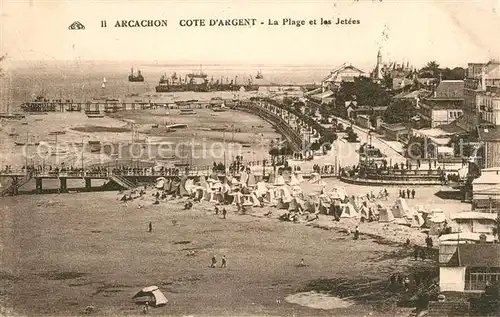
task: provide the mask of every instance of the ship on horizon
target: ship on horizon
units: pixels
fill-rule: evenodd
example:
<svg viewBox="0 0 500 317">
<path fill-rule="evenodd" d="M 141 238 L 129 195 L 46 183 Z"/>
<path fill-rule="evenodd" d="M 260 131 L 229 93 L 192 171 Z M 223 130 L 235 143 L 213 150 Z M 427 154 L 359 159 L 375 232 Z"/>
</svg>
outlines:
<svg viewBox="0 0 500 317">
<path fill-rule="evenodd" d="M 190 73 L 184 76 L 184 78 L 180 76 L 175 72 L 169 77 L 165 74 L 161 76 L 158 84 L 155 88 L 156 92 L 184 92 L 188 91 L 199 92 L 235 91 L 239 91 L 242 87 L 246 91 L 254 91 L 258 90 L 258 86 L 253 84 L 251 75 L 246 83 L 238 84 L 238 76 L 230 80 L 228 77 L 215 80 L 212 76 L 209 81 L 207 74 L 201 71 L 197 73 Z"/>
<path fill-rule="evenodd" d="M 128 77 L 128 81 L 131 82 L 144 82 L 144 78 L 140 70 L 137 71 L 137 75 L 134 75 L 134 70 L 135 69 L 131 68 L 131 72 L 129 76 Z"/>
</svg>

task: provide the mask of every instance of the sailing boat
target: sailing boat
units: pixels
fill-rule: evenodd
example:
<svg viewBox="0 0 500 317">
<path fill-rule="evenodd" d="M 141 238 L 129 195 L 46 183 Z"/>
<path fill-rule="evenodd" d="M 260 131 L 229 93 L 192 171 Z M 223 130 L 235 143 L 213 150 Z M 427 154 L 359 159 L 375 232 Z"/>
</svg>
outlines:
<svg viewBox="0 0 500 317">
<path fill-rule="evenodd" d="M 263 75 L 261 71 L 258 71 L 256 77 L 254 78 L 259 79 L 263 79 Z"/>
</svg>

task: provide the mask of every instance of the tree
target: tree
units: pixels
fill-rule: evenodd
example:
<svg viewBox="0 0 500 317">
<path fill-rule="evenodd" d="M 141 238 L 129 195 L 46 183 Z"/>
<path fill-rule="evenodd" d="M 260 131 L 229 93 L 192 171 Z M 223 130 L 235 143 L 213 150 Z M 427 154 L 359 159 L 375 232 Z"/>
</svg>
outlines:
<svg viewBox="0 0 500 317">
<path fill-rule="evenodd" d="M 456 67 L 452 69 L 448 68 L 446 68 L 441 70 L 442 78 L 444 80 L 463 80 L 465 77 L 465 69 L 461 67 Z"/>
<path fill-rule="evenodd" d="M 384 113 L 383 118 L 384 122 L 391 124 L 394 123 L 408 123 L 412 120 L 410 119 L 417 114 L 417 111 L 412 102 L 413 101 L 403 99 L 399 99 L 391 103 L 388 107 Z"/>
<path fill-rule="evenodd" d="M 391 97 L 387 91 L 379 85 L 375 83 L 369 78 L 361 77 L 354 78 L 354 82 L 342 82 L 342 83 L 337 95 L 337 99 L 340 101 L 348 101 L 353 99 L 353 96 L 356 96 L 357 104 L 361 106 L 362 105 L 377 106 L 385 106 L 390 102 Z"/>
<path fill-rule="evenodd" d="M 271 157 L 272 161 L 272 165 L 275 166 L 276 161 L 276 157 L 280 155 L 280 151 L 277 147 L 273 147 L 269 150 L 269 154 Z"/>
<path fill-rule="evenodd" d="M 419 136 L 411 136 L 408 141 L 403 147 L 404 151 L 405 151 L 406 157 L 415 158 L 433 157 L 435 152 L 435 146 L 427 139 L 423 137 Z"/>
<path fill-rule="evenodd" d="M 440 71 L 439 64 L 435 61 L 431 61 L 427 63 L 426 66 L 421 69 L 421 75 L 424 74 L 429 75 L 434 78 L 438 78 L 440 73 Z"/>
</svg>

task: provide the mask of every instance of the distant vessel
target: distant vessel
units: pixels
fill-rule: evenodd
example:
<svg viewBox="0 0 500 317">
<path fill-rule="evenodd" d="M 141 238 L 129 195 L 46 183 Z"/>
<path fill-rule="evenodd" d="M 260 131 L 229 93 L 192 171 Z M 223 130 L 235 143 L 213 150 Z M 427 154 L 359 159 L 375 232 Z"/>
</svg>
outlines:
<svg viewBox="0 0 500 317">
<path fill-rule="evenodd" d="M 253 90 L 258 90 L 258 86 L 252 84 L 252 76 L 249 78 L 247 83 L 242 84 L 238 84 L 238 76 L 230 80 L 227 76 L 226 78 L 214 79 L 213 77 L 209 80 L 207 74 L 201 70 L 198 72 L 186 74 L 183 78 L 174 73 L 169 77 L 166 74 L 161 76 L 158 84 L 155 88 L 156 92 L 179 92 L 188 91 L 199 92 L 222 91 L 239 91 L 243 87 L 246 91 Z"/>
<path fill-rule="evenodd" d="M 128 81 L 131 82 L 144 82 L 144 77 L 142 75 L 140 70 L 137 71 L 137 75 L 134 75 L 134 71 L 132 67 L 131 69 L 131 73 L 128 77 Z"/>
<path fill-rule="evenodd" d="M 263 79 L 264 78 L 262 72 L 260 71 L 259 70 L 255 78 L 258 79 Z"/>
<path fill-rule="evenodd" d="M 192 109 L 181 109 L 180 111 L 180 115 L 194 115 L 197 113 Z"/>
<path fill-rule="evenodd" d="M 227 109 L 223 103 L 222 105 L 214 107 L 212 109 L 213 112 L 223 112 L 227 111 Z"/>
</svg>

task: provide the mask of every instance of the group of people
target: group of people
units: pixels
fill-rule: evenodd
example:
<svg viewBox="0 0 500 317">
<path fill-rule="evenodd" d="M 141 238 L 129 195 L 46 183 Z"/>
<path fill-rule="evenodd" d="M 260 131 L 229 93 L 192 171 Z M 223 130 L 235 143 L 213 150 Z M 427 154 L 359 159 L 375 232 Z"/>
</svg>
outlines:
<svg viewBox="0 0 500 317">
<path fill-rule="evenodd" d="M 314 164 L 313 167 L 313 172 L 315 172 L 321 174 L 334 174 L 335 172 L 335 167 L 332 165 L 327 165 L 321 166 L 317 164 Z"/>
<path fill-rule="evenodd" d="M 227 266 L 227 260 L 225 255 L 224 254 L 221 258 L 221 263 L 220 268 L 226 268 Z M 217 266 L 217 259 L 215 255 L 212 256 L 210 267 L 212 268 L 216 268 Z"/>
<path fill-rule="evenodd" d="M 407 190 L 401 189 L 399 191 L 399 197 L 402 198 L 414 199 L 415 197 L 416 192 L 415 189 L 409 190 L 411 189 L 405 189 Z"/>
</svg>

